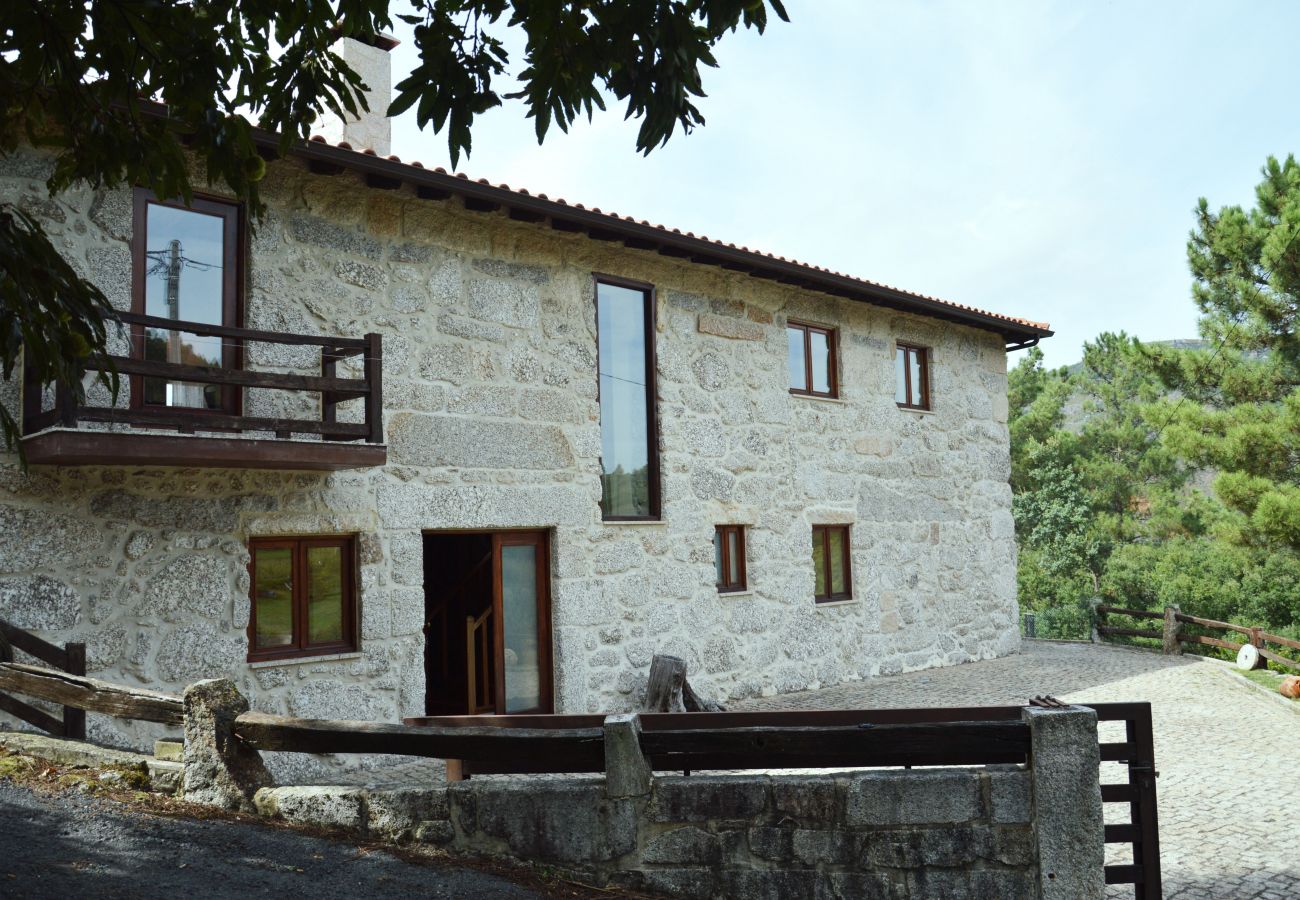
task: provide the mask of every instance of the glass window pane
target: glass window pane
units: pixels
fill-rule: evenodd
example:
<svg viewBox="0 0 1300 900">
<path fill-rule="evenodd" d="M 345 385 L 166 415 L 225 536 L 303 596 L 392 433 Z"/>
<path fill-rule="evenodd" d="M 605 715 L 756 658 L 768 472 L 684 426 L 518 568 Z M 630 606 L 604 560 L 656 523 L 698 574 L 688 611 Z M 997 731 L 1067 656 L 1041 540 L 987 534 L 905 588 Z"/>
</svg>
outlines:
<svg viewBox="0 0 1300 900">
<path fill-rule="evenodd" d="M 288 548 L 265 548 L 254 550 L 255 620 L 255 648 L 262 649 L 290 646 L 293 642 L 293 617 L 292 550 Z"/>
<path fill-rule="evenodd" d="M 728 542 L 729 566 L 728 583 L 733 586 L 739 585 L 741 578 L 740 571 L 741 551 L 739 537 L 739 529 L 729 529 L 726 533 Z"/>
<path fill-rule="evenodd" d="M 716 583 L 719 585 L 725 585 L 725 574 L 723 570 L 723 553 L 722 532 L 719 530 L 715 530 L 714 542 Z"/>
<path fill-rule="evenodd" d="M 812 538 L 812 553 L 815 576 L 815 597 L 826 597 L 826 570 L 824 550 L 824 537 L 822 529 L 814 527 Z"/>
<path fill-rule="evenodd" d="M 846 533 L 845 529 L 836 528 L 829 530 L 830 562 L 831 580 L 830 591 L 831 595 L 839 595 L 846 592 L 845 562 L 845 543 Z"/>
<path fill-rule="evenodd" d="M 145 314 L 171 319 L 221 325 L 224 321 L 224 219 L 214 215 L 152 203 L 146 206 Z M 222 364 L 221 338 L 198 336 L 178 330 L 148 328 L 145 337 L 144 359 L 214 367 Z M 221 390 L 220 386 L 146 379 L 144 401 L 172 406 L 220 408 Z"/>
<path fill-rule="evenodd" d="M 647 352 L 646 313 L 647 295 L 642 291 L 599 283 L 597 291 L 600 409 L 602 445 L 602 511 L 605 516 L 648 516 L 653 514 L 650 502 L 650 455 L 648 418 L 650 398 L 646 377 Z"/>
<path fill-rule="evenodd" d="M 922 389 L 922 355 L 920 351 L 912 350 L 909 354 L 910 372 L 912 391 L 911 405 L 924 406 L 925 399 Z"/>
<path fill-rule="evenodd" d="M 794 327 L 787 327 L 789 388 L 796 390 L 808 390 L 807 379 L 804 337 L 805 333 L 803 329 Z"/>
<path fill-rule="evenodd" d="M 809 336 L 813 381 L 812 390 L 819 393 L 829 393 L 831 389 L 830 350 L 830 335 L 826 333 L 810 331 Z"/>
<path fill-rule="evenodd" d="M 902 404 L 909 403 L 906 386 L 906 350 L 900 347 L 896 349 L 895 369 L 896 377 L 896 402 Z"/>
<path fill-rule="evenodd" d="M 537 613 L 537 586 L 536 547 L 529 545 L 504 545 L 501 549 L 505 687 L 505 709 L 507 713 L 535 709 L 541 706 L 539 643 Z"/>
<path fill-rule="evenodd" d="M 307 627 L 309 644 L 339 643 L 344 638 L 344 569 L 342 548 L 337 546 L 309 546 L 307 550 L 307 564 L 308 616 Z"/>
</svg>

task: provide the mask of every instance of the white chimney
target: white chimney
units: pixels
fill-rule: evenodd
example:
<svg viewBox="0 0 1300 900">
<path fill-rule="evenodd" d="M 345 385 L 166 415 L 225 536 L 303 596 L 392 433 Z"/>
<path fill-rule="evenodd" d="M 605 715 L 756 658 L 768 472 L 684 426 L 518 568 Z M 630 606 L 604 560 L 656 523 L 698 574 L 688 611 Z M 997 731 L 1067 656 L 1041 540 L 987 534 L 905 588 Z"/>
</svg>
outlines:
<svg viewBox="0 0 1300 900">
<path fill-rule="evenodd" d="M 391 60 L 388 52 L 399 43 L 391 35 L 379 35 L 373 46 L 349 37 L 340 38 L 330 49 L 338 55 L 354 70 L 369 89 L 366 94 L 369 111 L 359 111 L 359 118 L 345 120 L 327 111 L 322 114 L 315 131 L 331 143 L 347 142 L 355 150 L 373 149 L 378 156 L 388 156 L 391 152 L 391 125 L 386 113 L 391 100 Z"/>
</svg>

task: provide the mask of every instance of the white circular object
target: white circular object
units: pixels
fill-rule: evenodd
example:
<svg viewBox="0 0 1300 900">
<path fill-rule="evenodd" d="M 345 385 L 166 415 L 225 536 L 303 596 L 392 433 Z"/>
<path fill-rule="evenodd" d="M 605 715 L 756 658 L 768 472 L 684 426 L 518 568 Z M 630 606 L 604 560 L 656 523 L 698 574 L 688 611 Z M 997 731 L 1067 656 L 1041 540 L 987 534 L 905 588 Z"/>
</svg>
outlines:
<svg viewBox="0 0 1300 900">
<path fill-rule="evenodd" d="M 1260 660 L 1260 656 L 1257 648 L 1248 644 L 1242 646 L 1239 650 L 1237 655 L 1236 664 L 1238 668 L 1246 670 L 1254 669 Z"/>
</svg>

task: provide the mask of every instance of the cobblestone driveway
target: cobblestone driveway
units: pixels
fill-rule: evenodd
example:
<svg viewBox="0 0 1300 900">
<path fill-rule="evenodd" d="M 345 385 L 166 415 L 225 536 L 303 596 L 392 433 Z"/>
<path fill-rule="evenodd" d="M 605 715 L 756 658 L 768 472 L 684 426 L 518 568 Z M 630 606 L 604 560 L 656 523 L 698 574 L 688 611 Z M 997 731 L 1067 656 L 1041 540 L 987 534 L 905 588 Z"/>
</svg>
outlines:
<svg viewBox="0 0 1300 900">
<path fill-rule="evenodd" d="M 1300 856 L 1294 840 L 1296 815 L 1300 810 L 1300 712 L 1289 710 L 1217 663 L 1116 647 L 1026 641 L 1020 654 L 1000 659 L 875 679 L 871 681 L 753 701 L 745 708 L 810 709 L 1024 704 L 1032 695 L 1047 693 L 1072 702 L 1150 701 L 1153 706 L 1165 896 L 1171 900 L 1243 900 L 1247 898 L 1300 899 Z M 1132 896 L 1131 889 L 1115 886 L 1110 896 Z M 1103 732 L 1103 739 L 1118 740 L 1120 735 Z M 1121 854 L 1110 862 L 1132 861 Z"/>
</svg>

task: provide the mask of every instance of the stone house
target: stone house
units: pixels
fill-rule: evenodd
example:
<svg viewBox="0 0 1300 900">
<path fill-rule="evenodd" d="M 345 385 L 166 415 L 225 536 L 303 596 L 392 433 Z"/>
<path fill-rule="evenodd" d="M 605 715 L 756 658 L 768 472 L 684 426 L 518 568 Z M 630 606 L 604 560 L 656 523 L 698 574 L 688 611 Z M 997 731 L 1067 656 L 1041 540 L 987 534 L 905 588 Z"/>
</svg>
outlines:
<svg viewBox="0 0 1300 900">
<path fill-rule="evenodd" d="M 114 338 L 123 380 L 117 400 L 95 387 L 80 408 L 58 387 L 5 382 L 5 402 L 24 411 L 26 474 L 10 454 L 0 467 L 0 617 L 55 641 L 86 641 L 91 675 L 175 691 L 199 677 L 231 676 L 260 709 L 306 716 L 385 720 L 430 713 L 617 710 L 635 705 L 653 652 L 681 654 L 702 691 L 732 700 L 1007 654 L 1018 646 L 1006 393 L 1006 354 L 1051 334 L 1047 326 L 914 294 L 626 217 L 388 157 L 386 120 L 338 124 L 269 165 L 263 186 L 269 214 L 255 228 L 239 206 L 209 194 L 188 209 L 140 190 L 44 192 L 51 159 L 34 149 L 0 160 L 0 191 L 40 217 L 58 247 L 123 311 L 129 325 Z M 153 730 L 90 716 L 90 736 L 112 743 L 142 744 Z M 387 88 L 385 50 L 357 45 L 347 49 L 369 83 Z"/>
</svg>

